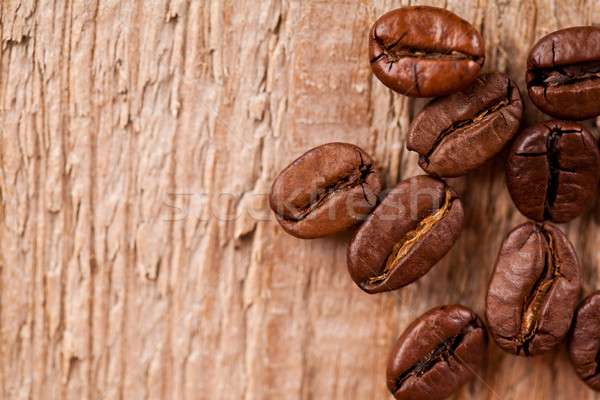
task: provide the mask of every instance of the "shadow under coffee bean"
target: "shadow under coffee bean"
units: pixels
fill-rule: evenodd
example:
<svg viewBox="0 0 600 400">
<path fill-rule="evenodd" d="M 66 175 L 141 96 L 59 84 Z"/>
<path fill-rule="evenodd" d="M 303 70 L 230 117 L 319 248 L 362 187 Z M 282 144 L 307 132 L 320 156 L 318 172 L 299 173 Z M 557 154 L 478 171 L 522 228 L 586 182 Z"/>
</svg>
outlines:
<svg viewBox="0 0 600 400">
<path fill-rule="evenodd" d="M 413 282 L 429 271 L 450 249 L 457 239 L 462 228 L 464 214 L 461 202 L 456 193 L 443 181 L 425 176 L 417 176 L 401 182 L 392 189 L 358 229 L 349 246 L 347 256 L 348 271 L 357 285 L 367 293 L 375 293 L 396 290 Z"/>
<path fill-rule="evenodd" d="M 576 122 L 553 120 L 538 123 L 523 131 L 515 140 L 506 163 L 506 180 L 509 192 L 517 208 L 528 218 L 538 221 L 548 219 L 557 223 L 567 222 L 581 214 L 589 199 L 596 188 L 600 174 L 600 153 L 596 141 L 589 131 Z"/>
<path fill-rule="evenodd" d="M 491 336 L 502 349 L 512 354 L 528 356 L 536 356 L 554 348 L 563 340 L 569 328 L 580 290 L 580 274 L 577 256 L 571 244 L 559 229 L 551 225 L 529 222 L 519 226 L 509 233 L 502 245 L 488 286 L 485 314 Z"/>
<path fill-rule="evenodd" d="M 485 53 L 483 40 L 477 30 L 469 23 L 446 9 L 424 6 L 414 6 L 394 10 L 380 17 L 371 29 L 369 36 L 369 57 L 373 73 L 384 85 L 401 94 L 414 97 L 431 97 L 444 95 L 464 88 L 474 81 L 484 63 Z"/>
<path fill-rule="evenodd" d="M 387 368 L 387 387 L 397 400 L 440 400 L 447 397 L 473 378 L 483 362 L 488 342 L 487 330 L 480 318 L 472 310 L 460 305 L 448 305 L 434 308 L 415 320 L 402 334 L 391 352 Z"/>
<path fill-rule="evenodd" d="M 342 231 L 364 219 L 377 202 L 381 189 L 381 182 L 371 157 L 363 150 L 357 146 L 345 143 L 328 143 L 310 150 L 301 156 L 284 169 L 274 181 L 269 198 L 270 207 L 275 212 L 277 220 L 286 232 L 294 236 L 305 239 L 322 237 Z"/>
<path fill-rule="evenodd" d="M 434 99 L 429 103 L 416 115 L 411 124 L 407 136 L 407 149 L 419 153 L 419 166 L 431 176 L 444 177 L 454 177 L 463 175 L 475 169 L 497 154 L 507 145 L 517 132 L 521 123 L 523 108 L 522 98 L 518 88 L 508 77 L 497 72 L 480 75 L 471 85 L 462 91 Z"/>
</svg>

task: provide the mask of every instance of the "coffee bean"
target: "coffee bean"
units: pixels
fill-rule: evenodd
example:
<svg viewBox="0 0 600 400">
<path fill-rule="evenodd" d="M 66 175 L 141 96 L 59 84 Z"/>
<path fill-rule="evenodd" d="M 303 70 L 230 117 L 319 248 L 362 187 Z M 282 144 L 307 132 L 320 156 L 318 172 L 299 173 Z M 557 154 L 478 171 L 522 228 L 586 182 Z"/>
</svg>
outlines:
<svg viewBox="0 0 600 400">
<path fill-rule="evenodd" d="M 523 104 L 521 95 L 515 84 L 503 74 L 495 72 L 480 75 L 471 85 L 462 91 L 434 99 L 424 107 L 413 120 L 408 131 L 407 149 L 419 152 L 419 165 L 430 175 L 435 176 L 454 177 L 463 175 L 475 169 L 494 156 L 504 148 L 518 131 L 522 116 Z"/>
<path fill-rule="evenodd" d="M 402 333 L 391 353 L 387 369 L 387 387 L 397 400 L 440 400 L 447 397 L 473 378 L 483 361 L 488 341 L 486 329 L 480 318 L 468 308 L 460 305 L 451 305 L 434 308 L 417 319 Z"/>
<path fill-rule="evenodd" d="M 382 83 L 391 89 L 404 95 L 416 97 L 433 97 L 447 94 L 464 88 L 474 81 L 484 63 L 484 44 L 480 35 L 473 26 L 450 11 L 440 8 L 424 6 L 414 6 L 394 10 L 380 17 L 371 29 L 369 37 L 369 56 L 373 72 Z"/>
<path fill-rule="evenodd" d="M 575 314 L 571 330 L 567 347 L 569 356 L 577 374 L 586 384 L 596 391 L 600 391 L 600 291 L 592 294 L 585 299 L 580 305 Z"/>
<path fill-rule="evenodd" d="M 572 245 L 559 229 L 551 225 L 529 222 L 519 226 L 509 233 L 502 245 L 488 287 L 485 312 L 489 330 L 493 338 L 502 349 L 513 354 L 528 356 L 537 356 L 557 346 L 567 334 L 580 291 L 580 276 L 578 260 Z"/>
<path fill-rule="evenodd" d="M 518 210 L 529 218 L 538 221 L 546 219 L 559 223 L 567 222 L 581 214 L 591 195 L 596 188 L 600 172 L 600 152 L 594 138 L 589 132 L 576 122 L 552 120 L 535 124 L 519 134 L 512 146 L 506 165 L 506 179 L 509 192 Z"/>
<path fill-rule="evenodd" d="M 581 120 L 594 117 L 600 114 L 600 27 L 586 26 L 580 26 L 563 29 L 552 33 L 539 40 L 532 49 L 528 57 L 526 78 L 529 96 L 534 104 L 544 112 L 558 118 Z"/>
<path fill-rule="evenodd" d="M 371 157 L 363 150 L 355 145 L 344 143 L 330 143 L 316 147 L 302 155 L 283 170 L 273 183 L 269 199 L 271 208 L 275 213 L 278 221 L 286 232 L 300 238 L 318 238 L 342 231 L 362 220 L 376 204 L 381 188 L 381 182 Z"/>
<path fill-rule="evenodd" d="M 398 289 L 416 280 L 432 268 L 450 249 L 458 237 L 462 227 L 464 213 L 461 202 L 454 191 L 442 181 L 425 176 L 417 176 L 401 182 L 393 188 L 356 232 L 349 246 L 347 257 L 348 270 L 355 283 L 367 293 L 376 293 Z"/>
</svg>

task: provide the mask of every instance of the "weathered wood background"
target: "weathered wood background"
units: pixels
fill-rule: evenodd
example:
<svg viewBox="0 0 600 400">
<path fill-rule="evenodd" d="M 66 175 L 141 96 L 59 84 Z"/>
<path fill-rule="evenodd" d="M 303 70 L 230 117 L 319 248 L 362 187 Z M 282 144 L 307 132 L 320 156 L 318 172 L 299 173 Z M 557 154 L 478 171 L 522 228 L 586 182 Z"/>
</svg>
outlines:
<svg viewBox="0 0 600 400">
<path fill-rule="evenodd" d="M 466 227 L 450 254 L 423 279 L 396 293 L 366 295 L 357 288 L 346 273 L 345 254 L 351 232 L 327 239 L 302 241 L 282 233 L 265 202 L 273 178 L 289 162 L 315 145 L 336 140 L 358 144 L 374 155 L 388 187 L 421 171 L 403 145 L 408 124 L 426 100 L 411 100 L 391 93 L 371 75 L 367 54 L 367 31 L 380 14 L 410 2 L 379 0 L 154 0 L 150 1 L 86 0 L 5 0 L 1 3 L 0 104 L 0 200 L 0 399 L 388 399 L 384 366 L 395 337 L 419 314 L 441 303 L 462 303 L 482 314 L 486 286 L 502 237 L 524 218 L 513 208 L 505 186 L 501 156 L 472 174 L 450 181 L 465 200 Z M 569 25 L 600 24 L 599 1 L 456 0 L 427 2 L 453 10 L 481 30 L 487 49 L 485 70 L 505 71 L 523 88 L 525 60 L 531 45 L 546 33 Z M 490 345 L 485 370 L 454 399 L 596 399 L 571 369 L 564 348 L 536 359 L 516 358 Z M 600 197 L 596 195 L 585 214 L 564 228 L 580 254 L 584 295 L 600 287 Z M 543 118 L 527 101 L 527 124 Z M 589 123 L 597 137 L 600 129 Z"/>
</svg>

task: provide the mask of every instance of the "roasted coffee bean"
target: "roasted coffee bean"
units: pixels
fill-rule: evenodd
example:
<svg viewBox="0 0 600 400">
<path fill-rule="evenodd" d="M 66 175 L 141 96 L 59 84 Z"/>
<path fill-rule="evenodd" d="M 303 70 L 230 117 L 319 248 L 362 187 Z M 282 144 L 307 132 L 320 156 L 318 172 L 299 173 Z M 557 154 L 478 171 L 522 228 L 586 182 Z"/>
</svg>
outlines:
<svg viewBox="0 0 600 400">
<path fill-rule="evenodd" d="M 317 147 L 302 155 L 283 170 L 273 183 L 269 199 L 271 208 L 275 213 L 278 221 L 286 232 L 300 238 L 317 238 L 333 234 L 344 230 L 362 220 L 376 204 L 381 190 L 381 182 L 371 157 L 363 150 L 355 145 L 344 143 L 329 143 Z"/>
<path fill-rule="evenodd" d="M 576 122 L 552 120 L 535 124 L 519 134 L 512 146 L 506 165 L 506 179 L 509 192 L 518 210 L 529 218 L 538 221 L 548 219 L 557 223 L 567 222 L 581 214 L 591 195 L 596 188 L 600 172 L 600 152 L 594 138 L 589 132 Z"/>
<path fill-rule="evenodd" d="M 425 176 L 417 176 L 401 182 L 393 188 L 356 232 L 349 246 L 347 257 L 348 270 L 355 283 L 367 293 L 376 293 L 398 289 L 418 279 L 432 268 L 450 249 L 459 236 L 462 226 L 464 213 L 461 202 L 456 193 L 445 182 Z"/>
<path fill-rule="evenodd" d="M 580 275 L 577 257 L 571 244 L 561 231 L 554 226 L 529 222 L 519 226 L 509 233 L 502 245 L 488 287 L 485 312 L 490 333 L 498 345 L 507 352 L 519 355 L 534 356 L 541 354 L 557 346 L 567 334 L 580 291 Z"/>
<path fill-rule="evenodd" d="M 460 304 L 433 308 L 413 322 L 401 335 L 391 353 L 387 369 L 387 386 L 397 400 L 436 400 L 446 398 L 474 377 L 476 372 L 481 366 L 485 353 L 488 341 L 486 329 L 480 318 L 472 311 Z"/>
<path fill-rule="evenodd" d="M 380 17 L 371 29 L 369 37 L 369 56 L 373 72 L 382 83 L 391 89 L 404 95 L 416 97 L 431 97 L 444 95 L 464 88 L 474 81 L 484 63 L 484 44 L 480 35 L 473 26 L 450 11 L 441 8 L 422 6 L 414 6 L 394 10 Z"/>
<path fill-rule="evenodd" d="M 494 156 L 504 148 L 518 131 L 522 116 L 523 104 L 521 95 L 515 84 L 506 76 L 497 72 L 480 75 L 471 85 L 462 91 L 434 99 L 424 107 L 414 118 L 408 131 L 407 149 L 419 152 L 419 165 L 431 176 L 454 177 L 463 175 L 475 169 Z"/>
<path fill-rule="evenodd" d="M 586 384 L 596 391 L 600 391 L 600 292 L 595 292 L 584 300 L 576 311 L 571 330 L 567 347 L 569 356 L 577 374 Z"/>
<path fill-rule="evenodd" d="M 528 57 L 526 78 L 529 96 L 534 104 L 544 112 L 558 118 L 581 120 L 594 117 L 600 114 L 600 27 L 585 26 L 562 29 L 544 37 L 535 44 Z"/>
</svg>

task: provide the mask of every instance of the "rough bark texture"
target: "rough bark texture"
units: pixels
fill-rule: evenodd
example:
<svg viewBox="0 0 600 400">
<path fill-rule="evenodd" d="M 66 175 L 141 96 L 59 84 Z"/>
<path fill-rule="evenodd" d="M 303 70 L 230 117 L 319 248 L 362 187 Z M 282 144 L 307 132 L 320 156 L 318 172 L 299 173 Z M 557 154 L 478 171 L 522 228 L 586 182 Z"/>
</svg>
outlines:
<svg viewBox="0 0 600 400">
<path fill-rule="evenodd" d="M 421 173 L 416 156 L 405 151 L 405 135 L 412 116 L 426 103 L 393 94 L 371 75 L 367 55 L 367 31 L 378 15 L 409 2 L 381 0 L 151 0 L 71 0 L 9 0 L 0 2 L 0 198 L 0 399 L 388 399 L 384 364 L 397 335 L 419 314 L 441 303 L 462 303 L 482 314 L 487 283 L 503 236 L 524 219 L 515 209 L 506 190 L 501 155 L 467 177 L 450 180 L 464 200 L 466 226 L 455 248 L 424 279 L 395 293 L 368 295 L 359 290 L 346 273 L 345 254 L 351 232 L 321 240 L 301 241 L 283 233 L 265 202 L 272 181 L 281 168 L 308 149 L 331 140 L 360 144 L 375 157 L 388 187 L 404 178 Z M 569 25 L 600 24 L 599 1 L 454 0 L 429 2 L 456 12 L 480 29 L 487 45 L 485 71 L 498 70 L 509 74 L 524 91 L 525 60 L 531 45 L 546 33 Z M 595 399 L 569 366 L 564 348 L 536 359 L 515 358 L 490 345 L 485 370 L 454 399 Z M 580 255 L 584 296 L 600 286 L 600 198 L 596 195 L 584 215 L 563 227 Z M 544 117 L 527 101 L 527 124 Z M 599 129 L 592 121 L 586 125 L 597 135 Z"/>
</svg>

